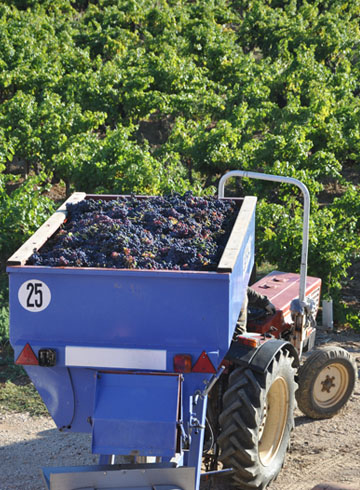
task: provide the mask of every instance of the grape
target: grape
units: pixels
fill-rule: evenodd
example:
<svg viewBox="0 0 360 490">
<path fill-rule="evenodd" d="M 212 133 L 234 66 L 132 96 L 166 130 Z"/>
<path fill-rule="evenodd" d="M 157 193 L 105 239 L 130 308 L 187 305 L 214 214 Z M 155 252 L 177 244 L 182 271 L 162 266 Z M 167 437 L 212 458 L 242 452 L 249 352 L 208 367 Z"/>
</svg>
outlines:
<svg viewBox="0 0 360 490">
<path fill-rule="evenodd" d="M 225 246 L 237 215 L 237 206 L 234 200 L 219 200 L 214 197 L 205 198 L 194 196 L 190 191 L 183 195 L 177 194 L 145 198 L 118 196 L 116 200 L 87 199 L 75 204 L 67 204 L 68 218 L 55 235 L 39 250 L 35 250 L 27 265 L 38 265 L 56 267 L 87 267 L 170 270 L 215 270 Z"/>
</svg>

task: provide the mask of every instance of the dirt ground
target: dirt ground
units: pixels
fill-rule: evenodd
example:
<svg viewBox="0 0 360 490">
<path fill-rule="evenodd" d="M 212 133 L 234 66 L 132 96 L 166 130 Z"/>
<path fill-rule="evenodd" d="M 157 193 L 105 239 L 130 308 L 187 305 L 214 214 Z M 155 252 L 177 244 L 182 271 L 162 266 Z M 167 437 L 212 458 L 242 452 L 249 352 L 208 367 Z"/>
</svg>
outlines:
<svg viewBox="0 0 360 490">
<path fill-rule="evenodd" d="M 275 490 L 310 490 L 317 484 L 324 482 L 335 482 L 340 486 L 352 487 L 357 490 L 360 488 L 360 385 L 359 379 L 352 396 L 343 411 L 332 419 L 315 421 L 304 416 L 300 411 L 296 411 L 296 426 L 293 434 L 291 447 L 286 459 L 284 467 L 278 478 L 268 489 Z M 342 347 L 351 352 L 357 363 L 358 371 L 360 367 L 360 335 L 349 332 L 335 334 L 322 333 L 317 335 L 319 343 L 325 345 L 335 345 Z"/>
<path fill-rule="evenodd" d="M 296 427 L 293 434 L 291 447 L 287 456 L 284 467 L 277 480 L 269 486 L 269 490 L 310 490 L 317 484 L 324 482 L 336 482 L 340 487 L 360 489 L 360 386 L 359 380 L 352 396 L 344 410 L 331 420 L 315 421 L 305 417 L 297 410 L 296 415 Z M 44 488 L 40 474 L 40 468 L 44 466 L 56 466 L 86 464 L 92 464 L 96 462 L 95 456 L 91 455 L 91 446 L 90 437 L 86 435 L 59 433 L 49 417 L 31 418 L 26 414 L 4 414 L 0 415 L 0 490 L 39 490 Z M 360 335 L 353 332 L 333 333 L 318 333 L 318 344 L 331 344 L 343 347 L 353 354 L 360 369 Z M 229 479 L 222 477 L 202 485 L 202 490 L 223 490 L 231 487 Z"/>
</svg>

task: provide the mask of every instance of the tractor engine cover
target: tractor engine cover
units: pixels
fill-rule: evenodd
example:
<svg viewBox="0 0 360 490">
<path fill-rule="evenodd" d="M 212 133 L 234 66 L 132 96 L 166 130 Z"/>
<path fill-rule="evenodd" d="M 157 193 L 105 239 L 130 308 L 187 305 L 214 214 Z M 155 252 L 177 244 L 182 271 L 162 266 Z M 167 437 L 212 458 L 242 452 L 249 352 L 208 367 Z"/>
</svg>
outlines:
<svg viewBox="0 0 360 490">
<path fill-rule="evenodd" d="M 248 315 L 247 330 L 250 332 L 256 332 L 261 334 L 265 334 L 269 332 L 276 337 L 279 338 L 283 332 L 290 328 L 292 321 L 291 316 L 290 305 L 292 300 L 298 298 L 300 275 L 293 273 L 286 273 L 278 271 L 273 271 L 252 285 L 251 288 L 263 295 L 267 296 L 270 302 L 276 307 L 276 311 L 275 315 L 267 315 L 265 312 L 258 314 L 251 315 L 251 307 Z M 313 299 L 316 305 L 316 313 L 318 310 L 320 299 L 321 283 L 321 279 L 313 277 L 307 276 L 306 283 L 306 297 Z"/>
</svg>

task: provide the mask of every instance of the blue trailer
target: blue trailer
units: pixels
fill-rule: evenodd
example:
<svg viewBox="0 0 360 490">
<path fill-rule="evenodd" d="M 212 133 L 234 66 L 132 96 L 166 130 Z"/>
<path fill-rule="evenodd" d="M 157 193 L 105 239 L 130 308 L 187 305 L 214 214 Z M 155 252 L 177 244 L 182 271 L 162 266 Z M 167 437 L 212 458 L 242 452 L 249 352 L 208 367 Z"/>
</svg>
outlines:
<svg viewBox="0 0 360 490">
<path fill-rule="evenodd" d="M 9 259 L 7 270 L 10 282 L 10 338 L 16 362 L 24 366 L 59 429 L 63 431 L 87 432 L 92 434 L 92 452 L 99 455 L 99 464 L 92 466 L 43 469 L 44 482 L 49 490 L 99 489 L 176 490 L 198 490 L 204 454 L 207 471 L 206 476 L 231 472 L 238 488 L 264 488 L 276 477 L 282 466 L 293 424 L 296 385 L 295 378 L 302 352 L 311 348 L 314 335 L 313 311 L 306 295 L 306 259 L 299 277 L 300 293 L 292 305 L 293 324 L 287 338 L 248 332 L 233 342 L 234 329 L 245 299 L 254 260 L 256 198 L 250 196 L 239 200 L 239 213 L 216 272 L 195 271 L 142 270 L 31 266 L 25 264 L 34 249 L 38 249 L 55 233 L 66 217 L 66 203 Z M 349 384 L 340 400 L 338 392 L 330 394 L 338 405 L 346 402 L 351 385 L 353 364 L 342 354 L 340 363 L 346 366 L 338 388 L 343 390 L 345 373 Z M 90 197 L 83 193 L 74 193 L 67 202 L 76 202 Z M 118 463 L 117 455 L 128 455 L 128 463 Z M 288 179 L 254 174 L 268 180 Z M 223 198 L 224 179 L 218 191 Z M 90 196 L 99 199 L 106 199 L 110 196 Z M 224 468 L 219 469 L 218 461 L 223 461 Z"/>
</svg>

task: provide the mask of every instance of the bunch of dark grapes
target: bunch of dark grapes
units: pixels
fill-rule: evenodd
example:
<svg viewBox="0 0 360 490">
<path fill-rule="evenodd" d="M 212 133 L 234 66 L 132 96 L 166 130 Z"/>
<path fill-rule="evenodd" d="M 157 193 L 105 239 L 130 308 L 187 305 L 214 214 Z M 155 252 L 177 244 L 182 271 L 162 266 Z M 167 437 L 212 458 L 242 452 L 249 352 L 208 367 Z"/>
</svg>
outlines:
<svg viewBox="0 0 360 490">
<path fill-rule="evenodd" d="M 203 270 L 215 270 L 219 261 L 236 218 L 236 202 L 229 200 L 222 201 L 212 197 L 208 198 L 196 197 L 188 192 L 183 195 L 175 194 L 165 197 L 140 198 L 135 196 L 123 197 L 108 201 L 91 199 L 67 206 L 68 218 L 56 234 L 39 251 L 35 251 L 27 263 L 30 265 L 115 268 L 140 269 Z"/>
</svg>

